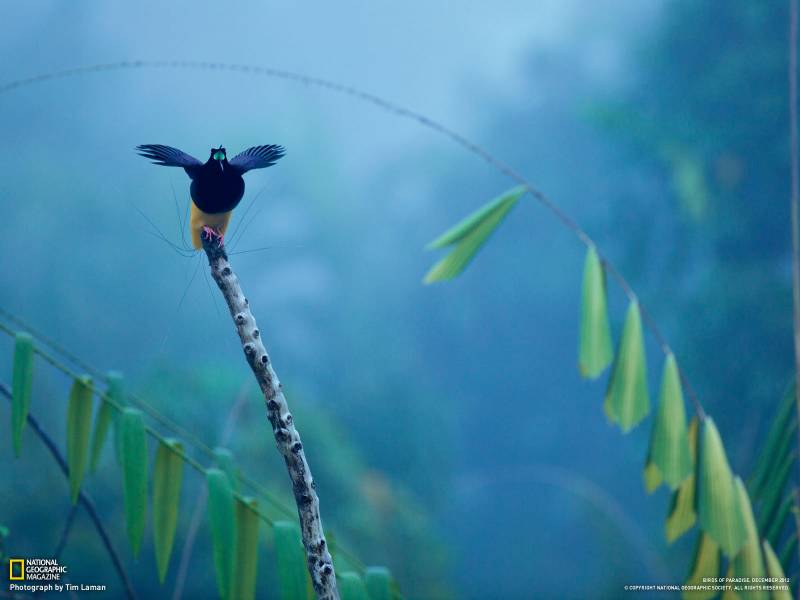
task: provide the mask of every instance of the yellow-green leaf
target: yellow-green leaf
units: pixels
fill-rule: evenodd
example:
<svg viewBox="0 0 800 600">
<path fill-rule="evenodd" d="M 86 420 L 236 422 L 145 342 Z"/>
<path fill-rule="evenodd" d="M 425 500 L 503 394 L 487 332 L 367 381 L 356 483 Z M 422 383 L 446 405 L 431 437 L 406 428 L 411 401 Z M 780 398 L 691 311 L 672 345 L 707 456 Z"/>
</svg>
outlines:
<svg viewBox="0 0 800 600">
<path fill-rule="evenodd" d="M 338 584 L 341 600 L 370 600 L 366 588 L 362 579 L 356 572 L 348 571 L 338 576 Z"/>
<path fill-rule="evenodd" d="M 685 410 L 678 369 L 674 356 L 670 352 L 665 361 L 660 392 L 658 409 L 650 440 L 649 459 L 662 476 L 664 481 L 674 490 L 692 471 L 692 460 L 690 456 Z"/>
<path fill-rule="evenodd" d="M 659 487 L 663 481 L 663 477 L 660 471 L 648 456 L 646 465 L 643 474 L 644 483 L 647 493 L 651 493 Z"/>
<path fill-rule="evenodd" d="M 665 526 L 666 540 L 671 543 L 692 527 L 696 521 L 695 504 L 695 488 L 696 478 L 693 470 L 673 494 L 671 504 Z M 692 464 L 696 464 L 697 454 L 698 420 L 695 416 L 689 423 L 688 432 L 688 439 Z"/>
<path fill-rule="evenodd" d="M 19 457 L 21 451 L 22 437 L 28 415 L 32 386 L 34 349 L 32 336 L 26 333 L 21 332 L 16 334 L 13 363 L 12 384 L 12 439 L 15 456 Z"/>
<path fill-rule="evenodd" d="M 120 424 L 124 501 L 128 537 L 134 556 L 138 556 L 146 522 L 148 461 L 144 421 L 140 411 L 132 408 L 125 408 L 120 416 Z"/>
<path fill-rule="evenodd" d="M 768 541 L 764 539 L 762 547 L 764 554 L 768 577 L 780 580 L 785 578 L 784 572 L 780 563 Z M 775 586 L 784 586 L 788 589 L 771 590 L 772 600 L 792 600 L 791 592 L 788 584 L 776 583 Z"/>
<path fill-rule="evenodd" d="M 744 522 L 746 537 L 746 541 L 734 558 L 731 563 L 733 577 L 754 579 L 764 577 L 764 568 L 758 531 L 756 527 L 750 500 L 745 487 L 740 478 L 735 477 L 735 490 L 738 497 L 738 502 Z M 747 593 L 748 600 L 768 600 L 768 592 L 761 590 L 752 590 Z"/>
<path fill-rule="evenodd" d="M 734 557 L 746 539 L 745 525 L 733 478 L 722 442 L 715 424 L 710 417 L 706 417 L 703 424 L 699 456 L 697 501 L 699 521 L 702 529 L 713 538 L 728 557 Z"/>
<path fill-rule="evenodd" d="M 106 395 L 114 401 L 117 406 L 124 408 L 126 404 L 124 390 L 124 380 L 122 374 L 117 371 L 109 371 L 106 376 L 107 386 Z M 114 447 L 116 459 L 119 465 L 123 465 L 122 442 L 122 436 L 120 427 L 121 421 L 121 410 L 115 410 L 113 414 L 114 438 Z"/>
<path fill-rule="evenodd" d="M 430 283 L 452 279 L 463 271 L 518 200 L 526 191 L 524 187 L 520 186 L 509 191 L 492 201 L 457 224 L 431 243 L 428 248 L 439 248 L 453 244 L 456 244 L 452 251 L 432 267 L 424 278 L 425 283 Z"/>
<path fill-rule="evenodd" d="M 462 240 L 490 217 L 499 211 L 506 211 L 520 198 L 527 189 L 523 186 L 518 186 L 507 191 L 468 216 L 448 230 L 434 241 L 428 244 L 427 249 L 442 248 Z"/>
<path fill-rule="evenodd" d="M 595 247 L 590 245 L 587 251 L 583 274 L 579 353 L 579 369 L 582 376 L 590 378 L 596 378 L 611 364 L 613 357 L 613 346 L 607 308 L 605 274 Z"/>
<path fill-rule="evenodd" d="M 392 596 L 392 579 L 389 570 L 384 567 L 367 567 L 365 574 L 365 583 L 370 600 L 391 600 Z"/>
<path fill-rule="evenodd" d="M 211 529 L 214 561 L 216 571 L 218 591 L 221 598 L 225 599 L 229 598 L 233 574 L 236 540 L 236 528 L 233 491 L 227 476 L 223 471 L 212 467 L 206 471 L 208 490 L 208 511 Z"/>
<path fill-rule="evenodd" d="M 232 489 L 238 492 L 239 486 L 239 473 L 234 461 L 232 452 L 228 449 L 220 447 L 215 447 L 213 451 L 216 466 L 228 476 Z"/>
<path fill-rule="evenodd" d="M 236 523 L 236 548 L 235 569 L 232 583 L 231 600 L 252 600 L 255 596 L 257 573 L 258 545 L 260 520 L 257 512 L 258 508 L 257 501 L 252 498 L 237 498 L 235 503 Z"/>
<path fill-rule="evenodd" d="M 612 421 L 618 424 L 623 432 L 627 432 L 640 422 L 649 412 L 649 395 L 647 387 L 647 373 L 641 319 L 638 303 L 632 300 L 628 309 L 616 359 L 606 395 L 605 408 Z"/>
<path fill-rule="evenodd" d="M 280 595 L 281 600 L 313 600 L 313 594 L 309 594 L 310 588 L 310 576 L 307 569 L 305 552 L 301 540 L 300 531 L 297 524 L 287 521 L 276 521 L 273 526 Z"/>
<path fill-rule="evenodd" d="M 689 577 L 685 585 L 696 586 L 709 585 L 705 578 L 718 578 L 720 571 L 720 554 L 718 545 L 708 534 L 700 532 L 698 539 Z M 693 591 L 684 591 L 681 597 L 687 600 L 706 600 L 716 596 L 718 592 L 711 590 L 697 590 Z"/>
<path fill-rule="evenodd" d="M 183 445 L 175 439 L 167 439 L 160 442 L 156 454 L 153 472 L 153 524 L 154 546 L 159 582 L 163 583 L 166 575 L 171 555 L 177 523 L 183 471 Z"/>
<path fill-rule="evenodd" d="M 91 446 L 90 470 L 92 473 L 96 469 L 107 435 L 109 427 L 115 416 L 116 409 L 105 399 L 101 399 L 95 423 Z"/>
<path fill-rule="evenodd" d="M 93 404 L 92 399 L 93 395 L 91 377 L 83 376 L 73 382 L 69 398 L 67 413 L 66 439 L 71 503 L 76 504 L 86 467 L 91 429 Z"/>
</svg>

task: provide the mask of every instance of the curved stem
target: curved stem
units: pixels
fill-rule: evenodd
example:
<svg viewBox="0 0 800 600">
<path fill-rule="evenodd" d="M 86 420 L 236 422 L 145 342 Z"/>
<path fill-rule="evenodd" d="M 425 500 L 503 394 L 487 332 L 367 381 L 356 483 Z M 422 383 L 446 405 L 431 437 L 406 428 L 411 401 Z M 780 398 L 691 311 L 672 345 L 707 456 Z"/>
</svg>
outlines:
<svg viewBox="0 0 800 600">
<path fill-rule="evenodd" d="M 113 546 L 106 530 L 101 521 L 91 498 L 84 492 L 80 490 L 78 499 L 92 521 L 105 548 L 111 559 L 125 589 L 125 596 L 130 600 L 135 600 L 136 596 L 131 582 L 123 566 L 119 556 Z M 65 476 L 68 477 L 68 466 L 52 438 L 43 430 L 36 419 L 29 413 L 27 417 L 28 424 L 49 451 Z M 7 385 L 0 381 L 0 393 L 11 402 L 12 398 L 11 391 Z"/>
<path fill-rule="evenodd" d="M 484 161 L 506 177 L 525 188 L 530 195 L 547 209 L 586 246 L 593 246 L 607 271 L 617 282 L 630 301 L 638 301 L 633 288 L 617 268 L 600 250 L 591 238 L 573 218 L 511 166 L 465 136 L 437 121 L 422 114 L 355 87 L 324 79 L 281 69 L 251 65 L 189 60 L 131 60 L 91 65 L 41 74 L 0 84 L 0 94 L 23 87 L 58 79 L 93 73 L 130 69 L 157 68 L 180 69 L 215 70 L 259 75 L 276 78 L 325 89 L 361 100 L 397 116 L 410 119 L 425 127 L 442 135 Z M 643 305 L 638 302 L 644 324 L 654 336 L 665 355 L 672 352 L 655 321 Z M 679 366 L 678 371 L 686 393 L 690 399 L 699 418 L 704 419 L 706 414 L 686 374 Z"/>
</svg>

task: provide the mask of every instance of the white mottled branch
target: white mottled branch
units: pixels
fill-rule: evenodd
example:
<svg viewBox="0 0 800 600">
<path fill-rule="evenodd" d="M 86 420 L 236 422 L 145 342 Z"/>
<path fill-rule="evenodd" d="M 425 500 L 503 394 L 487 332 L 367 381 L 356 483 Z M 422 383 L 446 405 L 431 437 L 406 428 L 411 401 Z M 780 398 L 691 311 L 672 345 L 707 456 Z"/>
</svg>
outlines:
<svg viewBox="0 0 800 600">
<path fill-rule="evenodd" d="M 242 291 L 237 277 L 230 266 L 224 246 L 218 244 L 218 240 L 202 235 L 203 247 L 208 257 L 212 276 L 220 289 L 230 310 L 246 358 L 264 395 L 268 415 L 278 449 L 283 456 L 291 479 L 301 527 L 302 539 L 306 554 L 308 568 L 316 595 L 321 600 L 338 600 L 339 596 L 333 564 L 324 535 L 320 514 L 319 501 L 300 437 L 284 396 L 280 382 L 273 368 L 247 300 Z"/>
</svg>

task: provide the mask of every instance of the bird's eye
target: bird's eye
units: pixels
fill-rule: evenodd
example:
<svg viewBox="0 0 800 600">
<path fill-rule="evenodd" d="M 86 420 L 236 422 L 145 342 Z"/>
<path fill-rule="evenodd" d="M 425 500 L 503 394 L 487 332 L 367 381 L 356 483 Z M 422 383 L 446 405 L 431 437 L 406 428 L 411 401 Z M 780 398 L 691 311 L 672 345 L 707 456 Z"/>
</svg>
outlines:
<svg viewBox="0 0 800 600">
<path fill-rule="evenodd" d="M 225 158 L 225 154 L 222 152 L 215 152 L 213 156 L 213 159 L 216 160 L 224 160 Z"/>
</svg>

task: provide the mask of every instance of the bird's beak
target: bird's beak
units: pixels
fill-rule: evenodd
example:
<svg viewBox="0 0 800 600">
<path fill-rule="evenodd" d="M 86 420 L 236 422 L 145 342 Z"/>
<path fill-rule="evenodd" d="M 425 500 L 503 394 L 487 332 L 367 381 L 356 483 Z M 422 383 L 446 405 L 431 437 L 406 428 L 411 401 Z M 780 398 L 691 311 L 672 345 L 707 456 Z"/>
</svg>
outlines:
<svg viewBox="0 0 800 600">
<path fill-rule="evenodd" d="M 220 160 L 218 161 L 222 172 L 224 172 L 224 164 L 222 160 Z"/>
</svg>

